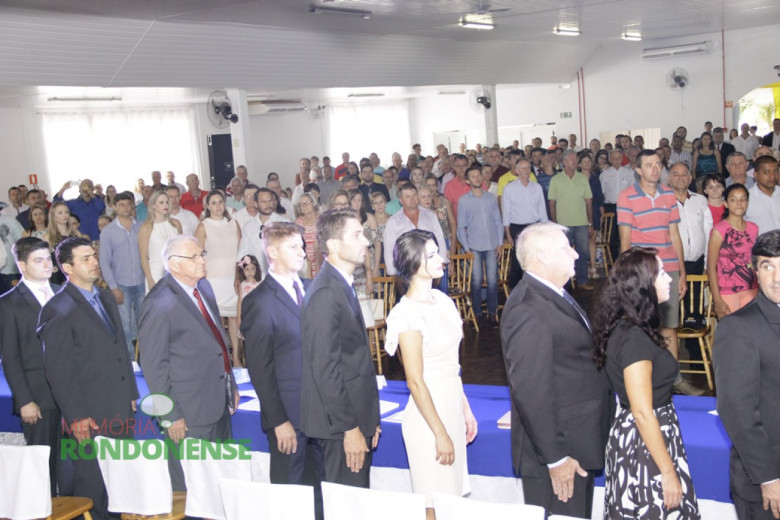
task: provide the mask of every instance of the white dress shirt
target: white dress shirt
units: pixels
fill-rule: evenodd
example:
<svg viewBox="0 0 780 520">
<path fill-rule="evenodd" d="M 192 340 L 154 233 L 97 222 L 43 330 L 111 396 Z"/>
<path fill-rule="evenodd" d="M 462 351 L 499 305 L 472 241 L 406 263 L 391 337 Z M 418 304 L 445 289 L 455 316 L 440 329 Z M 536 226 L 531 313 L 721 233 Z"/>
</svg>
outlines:
<svg viewBox="0 0 780 520">
<path fill-rule="evenodd" d="M 261 232 L 264 225 L 274 222 L 287 222 L 284 216 L 274 212 L 269 217 L 265 224 L 261 223 L 259 218 L 251 218 L 242 228 L 242 236 L 237 255 L 237 260 L 241 259 L 246 255 L 253 255 L 257 258 L 261 268 L 260 278 L 263 279 L 268 272 L 269 266 L 264 249 L 264 243 L 261 237 Z"/>
<path fill-rule="evenodd" d="M 503 226 L 507 227 L 511 224 L 525 225 L 540 222 L 547 222 L 548 220 L 543 191 L 539 184 L 529 180 L 528 185 L 523 185 L 520 179 L 509 183 L 505 186 L 501 200 L 502 220 Z"/>
<path fill-rule="evenodd" d="M 303 297 L 305 294 L 302 282 L 297 273 L 294 278 L 278 275 L 271 270 L 267 273 L 276 281 L 277 281 L 288 294 L 296 305 L 298 304 L 296 292 L 293 284 L 297 282 Z"/>
<path fill-rule="evenodd" d="M 195 230 L 200 221 L 196 215 L 190 211 L 183 208 L 180 208 L 178 213 L 170 215 L 170 218 L 178 220 L 182 227 L 182 234 L 187 235 L 194 236 Z"/>
<path fill-rule="evenodd" d="M 713 224 L 712 214 L 708 206 L 707 197 L 688 191 L 688 198 L 684 204 L 677 200 L 680 217 L 678 228 L 684 252 L 684 261 L 695 261 L 704 256 L 706 261 L 708 243 Z"/>
<path fill-rule="evenodd" d="M 24 278 L 22 278 L 21 283 L 24 283 L 29 289 L 41 306 L 42 308 L 54 295 L 54 293 L 49 282 L 47 281 L 40 283 Z"/>
<path fill-rule="evenodd" d="M 616 204 L 620 193 L 627 188 L 633 186 L 635 182 L 634 172 L 629 166 L 622 166 L 617 170 L 610 166 L 600 174 L 599 179 L 604 197 L 604 202 L 608 204 Z"/>
<path fill-rule="evenodd" d="M 776 229 L 780 229 L 780 189 L 775 185 L 772 196 L 767 195 L 759 189 L 757 184 L 749 189 L 749 204 L 745 215 L 745 219 L 755 223 L 759 229 L 759 235 Z"/>
</svg>

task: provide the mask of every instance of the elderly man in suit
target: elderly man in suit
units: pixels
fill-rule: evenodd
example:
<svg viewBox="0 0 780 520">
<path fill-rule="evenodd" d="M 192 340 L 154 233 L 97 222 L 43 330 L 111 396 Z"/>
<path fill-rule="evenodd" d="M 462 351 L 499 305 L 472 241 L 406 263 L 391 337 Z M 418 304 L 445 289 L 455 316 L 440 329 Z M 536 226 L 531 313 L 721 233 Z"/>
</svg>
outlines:
<svg viewBox="0 0 780 520">
<path fill-rule="evenodd" d="M 306 484 L 315 485 L 322 480 L 324 470 L 322 452 L 318 444 L 306 436 L 300 429 L 301 369 L 301 324 L 300 315 L 304 297 L 312 280 L 299 278 L 298 273 L 303 267 L 305 256 L 302 226 L 287 222 L 275 222 L 264 227 L 262 236 L 266 255 L 270 263 L 268 274 L 258 287 L 246 296 L 242 303 L 241 331 L 244 338 L 249 375 L 262 403 L 261 414 L 262 427 L 268 436 L 270 456 L 270 478 L 272 483 Z"/>
<path fill-rule="evenodd" d="M 56 253 L 58 264 L 67 277 L 68 283 L 42 307 L 38 323 L 38 333 L 43 345 L 45 372 L 55 401 L 60 408 L 70 436 L 80 443 L 95 435 L 125 438 L 132 438 L 133 426 L 132 416 L 139 396 L 116 300 L 109 291 L 98 288 L 95 283 L 101 275 L 96 252 L 87 238 L 69 237 L 57 246 Z M 92 517 L 98 519 L 108 518 L 108 499 L 97 460 L 76 458 L 73 462 L 73 495 L 90 497 L 94 503 Z M 94 447 L 86 445 L 88 453 Z"/>
<path fill-rule="evenodd" d="M 167 240 L 162 249 L 163 262 L 168 272 L 147 295 L 141 307 L 138 338 L 141 364 L 150 392 L 165 394 L 174 400 L 173 410 L 162 419 L 173 423 L 166 428 L 166 435 L 176 443 L 188 437 L 214 441 L 232 438 L 231 415 L 237 407 L 239 396 L 233 376 L 227 347 L 228 341 L 221 323 L 217 303 L 210 285 L 205 278 L 205 253 L 195 238 L 187 235 L 177 235 Z M 168 461 L 174 490 L 186 490 L 180 461 L 173 455 Z"/>
<path fill-rule="evenodd" d="M 730 465 L 731 490 L 739 520 L 780 518 L 780 401 L 777 396 L 780 388 L 777 375 L 780 370 L 780 351 L 778 347 L 780 339 L 780 230 L 774 230 L 759 236 L 752 250 L 752 263 L 757 274 L 760 292 L 752 302 L 721 320 L 716 331 L 713 352 L 713 361 L 718 392 L 718 413 L 732 442 Z"/>
<path fill-rule="evenodd" d="M 48 244 L 38 238 L 26 237 L 18 240 L 12 248 L 18 269 L 23 274 L 20 282 L 11 290 L 0 297 L 0 355 L 5 376 L 11 390 L 15 411 L 20 417 L 25 440 L 28 445 L 46 445 L 51 447 L 49 464 L 52 496 L 57 494 L 57 469 L 60 450 L 60 412 L 56 405 L 44 372 L 44 355 L 40 340 L 37 335 L 37 321 L 42 308 L 60 287 L 49 283 L 53 267 Z"/>
<path fill-rule="evenodd" d="M 511 435 L 514 467 L 521 475 L 526 503 L 543 506 L 549 513 L 591 518 L 594 471 L 603 467 L 609 424 L 609 385 L 605 373 L 598 371 L 592 360 L 591 326 L 585 312 L 563 288 L 573 274 L 577 254 L 570 246 L 563 226 L 549 222 L 529 226 L 519 236 L 517 246 L 518 261 L 526 274 L 509 296 L 501 322 L 501 339 L 512 400 Z"/>
<path fill-rule="evenodd" d="M 377 383 L 365 326 L 353 284 L 353 270 L 363 263 L 369 245 L 356 214 L 349 210 L 330 210 L 321 215 L 317 223 L 317 241 L 327 260 L 306 293 L 301 315 L 302 339 L 301 430 L 309 437 L 317 439 L 323 451 L 325 462 L 325 481 L 368 488 L 372 451 L 377 444 L 380 431 Z"/>
</svg>

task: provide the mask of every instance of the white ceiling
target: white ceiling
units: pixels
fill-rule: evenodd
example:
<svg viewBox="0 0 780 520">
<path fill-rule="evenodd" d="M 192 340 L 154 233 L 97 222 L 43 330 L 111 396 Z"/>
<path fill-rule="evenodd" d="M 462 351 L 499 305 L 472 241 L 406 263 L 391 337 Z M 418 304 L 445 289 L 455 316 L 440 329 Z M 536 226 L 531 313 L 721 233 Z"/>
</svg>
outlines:
<svg viewBox="0 0 780 520">
<path fill-rule="evenodd" d="M 306 89 L 389 86 L 460 85 L 514 83 L 566 83 L 601 45 L 652 46 L 653 40 L 780 23 L 780 3 L 776 0 L 495 0 L 480 7 L 503 11 L 494 12 L 495 31 L 469 31 L 456 26 L 460 16 L 480 9 L 478 0 L 0 0 L 0 105 L 9 105 L 33 98 L 39 103 L 58 91 L 27 88 L 42 85 L 109 87 L 143 87 L 146 98 L 164 100 L 170 95 L 200 99 L 213 88 L 233 87 L 245 89 L 251 94 L 278 93 L 306 94 Z M 308 13 L 311 6 L 372 10 L 371 19 L 340 15 Z M 583 32 L 579 38 L 552 35 L 555 25 L 576 26 Z M 622 42 L 619 35 L 627 30 L 641 32 L 644 42 Z M 415 95 L 413 88 L 403 94 Z"/>
</svg>

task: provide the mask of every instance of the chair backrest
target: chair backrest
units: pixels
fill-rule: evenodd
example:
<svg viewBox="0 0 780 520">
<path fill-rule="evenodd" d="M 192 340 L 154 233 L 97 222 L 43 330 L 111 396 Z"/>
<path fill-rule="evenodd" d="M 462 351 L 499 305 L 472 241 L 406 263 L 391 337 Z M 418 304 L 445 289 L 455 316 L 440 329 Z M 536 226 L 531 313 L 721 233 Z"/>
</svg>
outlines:
<svg viewBox="0 0 780 520">
<path fill-rule="evenodd" d="M 139 440 L 116 439 L 97 436 L 95 441 L 98 452 L 98 462 L 108 496 L 108 511 L 116 513 L 131 513 L 139 515 L 149 515 L 166 514 L 172 511 L 173 495 L 165 451 L 165 442 L 159 439 Z"/>
<path fill-rule="evenodd" d="M 322 487 L 324 516 L 325 520 L 363 520 L 367 518 L 374 520 L 424 520 L 426 512 L 424 495 L 374 490 L 323 482 Z"/>
<path fill-rule="evenodd" d="M 216 453 L 225 454 L 228 450 L 223 447 L 223 443 L 211 442 L 205 440 L 189 438 L 182 440 L 184 453 L 198 454 L 194 457 L 183 457 L 181 461 L 187 488 L 186 515 L 192 517 L 226 520 L 219 488 L 219 481 L 224 478 L 245 481 L 252 481 L 250 457 L 248 450 L 246 459 L 236 457 L 226 458 L 216 457 L 212 455 Z"/>
<path fill-rule="evenodd" d="M 395 304 L 396 295 L 395 294 L 395 276 L 381 276 L 373 278 L 374 288 L 372 298 L 382 301 L 383 309 L 383 318 L 386 322 L 387 316 L 392 308 Z"/>
<path fill-rule="evenodd" d="M 601 242 L 609 243 L 610 238 L 614 224 L 615 216 L 616 216 L 614 212 L 607 212 L 602 215 L 600 222 Z"/>
<path fill-rule="evenodd" d="M 0 518 L 47 518 L 52 512 L 51 490 L 49 470 L 49 462 L 50 446 L 22 446 L 0 445 Z"/>
<path fill-rule="evenodd" d="M 505 242 L 502 246 L 502 251 L 499 264 L 499 278 L 502 280 L 507 280 L 511 264 L 512 246 Z"/>
<path fill-rule="evenodd" d="M 576 517 L 568 516 L 564 515 L 552 515 L 548 517 L 548 520 L 580 520 Z"/>
<path fill-rule="evenodd" d="M 448 494 L 437 493 L 434 497 L 434 507 L 437 520 L 468 520 L 488 518 L 492 520 L 545 520 L 545 509 L 539 506 L 511 503 L 500 503 L 479 501 Z"/>
<path fill-rule="evenodd" d="M 680 304 L 680 323 L 682 327 L 688 317 L 698 317 L 703 318 L 704 325 L 709 325 L 710 319 L 712 300 L 709 294 L 709 283 L 707 274 L 701 275 L 686 275 L 687 291 L 688 297 Z"/>
<path fill-rule="evenodd" d="M 467 253 L 450 255 L 452 267 L 449 271 L 449 284 L 451 292 L 454 289 L 466 294 L 470 291 L 473 257 L 473 253 Z"/>
<path fill-rule="evenodd" d="M 274 484 L 255 482 L 247 482 L 230 479 L 220 479 L 219 486 L 227 520 L 242 520 L 250 518 L 260 520 L 314 520 L 314 491 L 312 486 Z"/>
</svg>

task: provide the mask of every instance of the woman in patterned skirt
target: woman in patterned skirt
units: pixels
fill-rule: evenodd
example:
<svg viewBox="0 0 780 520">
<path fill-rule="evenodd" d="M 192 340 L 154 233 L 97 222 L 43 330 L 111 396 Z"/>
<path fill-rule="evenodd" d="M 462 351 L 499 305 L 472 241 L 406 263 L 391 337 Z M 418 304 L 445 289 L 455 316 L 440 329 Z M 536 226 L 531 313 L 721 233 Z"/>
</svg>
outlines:
<svg viewBox="0 0 780 520">
<path fill-rule="evenodd" d="M 689 471 L 678 420 L 672 400 L 672 387 L 679 373 L 678 363 L 669 351 L 659 328 L 658 305 L 669 299 L 671 278 L 665 271 L 655 249 L 633 247 L 618 257 L 601 296 L 596 319 L 595 342 L 596 348 L 595 359 L 599 367 L 604 367 L 619 399 L 618 412 L 612 426 L 606 451 L 604 519 L 699 519 L 700 515 Z"/>
</svg>

